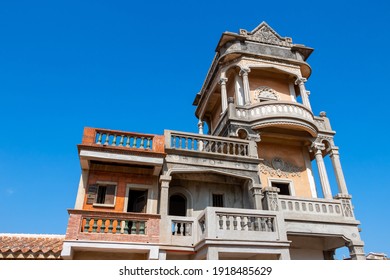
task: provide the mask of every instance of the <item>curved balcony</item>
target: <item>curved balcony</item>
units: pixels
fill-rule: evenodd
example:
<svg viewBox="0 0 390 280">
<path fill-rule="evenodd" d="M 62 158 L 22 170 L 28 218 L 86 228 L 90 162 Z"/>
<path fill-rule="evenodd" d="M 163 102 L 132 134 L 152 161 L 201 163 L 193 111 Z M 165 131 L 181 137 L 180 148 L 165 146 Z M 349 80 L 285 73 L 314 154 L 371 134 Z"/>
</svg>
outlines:
<svg viewBox="0 0 390 280">
<path fill-rule="evenodd" d="M 253 129 L 275 126 L 278 127 L 287 127 L 296 130 L 302 130 L 308 132 L 313 136 L 317 136 L 318 129 L 315 122 L 313 114 L 310 110 L 303 105 L 295 102 L 281 101 L 266 101 L 253 105 L 249 107 L 245 106 L 236 106 L 235 111 L 235 115 L 236 119 L 250 122 Z"/>
</svg>

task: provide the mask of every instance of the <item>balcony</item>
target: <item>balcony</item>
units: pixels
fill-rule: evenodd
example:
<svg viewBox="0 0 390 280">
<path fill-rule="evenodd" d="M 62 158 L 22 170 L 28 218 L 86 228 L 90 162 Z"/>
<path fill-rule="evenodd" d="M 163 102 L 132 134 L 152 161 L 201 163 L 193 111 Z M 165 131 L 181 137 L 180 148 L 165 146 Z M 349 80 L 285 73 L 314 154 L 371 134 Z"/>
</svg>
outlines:
<svg viewBox="0 0 390 280">
<path fill-rule="evenodd" d="M 300 220 L 318 222 L 340 222 L 353 221 L 355 220 L 350 199 L 335 199 L 333 200 L 317 198 L 310 198 L 312 199 L 286 196 L 282 196 L 278 196 L 281 209 L 284 213 L 285 219 L 294 220 Z"/>
<path fill-rule="evenodd" d="M 281 101 L 268 101 L 248 106 L 239 106 L 231 103 L 231 107 L 229 109 L 229 115 L 231 119 L 249 122 L 253 129 L 272 126 L 288 127 L 292 129 L 305 131 L 311 134 L 313 137 L 317 135 L 318 129 L 313 115 L 311 111 L 303 105 L 295 102 Z"/>
<path fill-rule="evenodd" d="M 160 215 L 135 213 L 121 213 L 97 211 L 77 210 L 68 210 L 70 216 L 65 240 L 90 240 L 99 241 L 122 242 L 153 243 L 159 243 L 159 231 Z"/>
<path fill-rule="evenodd" d="M 91 128 L 88 127 L 84 129 L 82 144 L 78 145 L 80 159 L 81 165 L 83 169 L 89 169 L 90 163 L 92 161 L 99 161 L 123 163 L 127 164 L 144 165 L 154 167 L 153 174 L 158 175 L 161 168 L 165 154 L 164 151 L 164 137 L 159 135 L 134 133 L 114 130 Z"/>
<path fill-rule="evenodd" d="M 243 158 L 258 158 L 256 146 L 254 141 L 243 140 L 239 139 L 222 137 L 182 132 L 165 130 L 165 148 L 166 150 L 196 155 L 197 154 L 202 154 L 213 155 L 219 157 L 230 158 L 234 157 Z"/>
<path fill-rule="evenodd" d="M 182 246 L 195 246 L 199 243 L 206 240 L 211 240 L 225 242 L 234 241 L 243 243 L 247 242 L 266 241 L 271 242 L 280 241 L 287 241 L 286 236 L 284 231 L 283 220 L 277 212 L 248 209 L 225 208 L 207 207 L 197 218 L 191 217 L 179 217 L 167 216 L 167 224 L 171 226 L 167 230 L 166 235 L 171 237 L 169 241 L 171 245 Z"/>
</svg>

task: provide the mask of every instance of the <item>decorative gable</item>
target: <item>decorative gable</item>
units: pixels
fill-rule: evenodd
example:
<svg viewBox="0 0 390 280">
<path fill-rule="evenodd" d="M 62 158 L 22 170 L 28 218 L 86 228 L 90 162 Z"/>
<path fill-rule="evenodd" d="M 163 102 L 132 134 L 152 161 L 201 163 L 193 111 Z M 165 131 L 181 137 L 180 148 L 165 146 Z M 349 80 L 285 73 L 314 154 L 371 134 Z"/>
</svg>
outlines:
<svg viewBox="0 0 390 280">
<path fill-rule="evenodd" d="M 270 27 L 266 22 L 263 22 L 253 30 L 250 32 L 244 29 L 240 29 L 240 35 L 244 35 L 247 39 L 254 41 L 275 45 L 289 47 L 293 46 L 292 45 L 292 39 L 287 37 L 283 38 Z"/>
</svg>

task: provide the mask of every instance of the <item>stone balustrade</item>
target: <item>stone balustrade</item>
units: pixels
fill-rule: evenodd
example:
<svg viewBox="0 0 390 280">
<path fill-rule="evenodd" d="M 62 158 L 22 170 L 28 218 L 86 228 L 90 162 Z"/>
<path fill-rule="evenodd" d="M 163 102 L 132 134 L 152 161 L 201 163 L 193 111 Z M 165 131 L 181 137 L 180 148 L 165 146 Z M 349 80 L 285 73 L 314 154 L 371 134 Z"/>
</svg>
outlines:
<svg viewBox="0 0 390 280">
<path fill-rule="evenodd" d="M 82 232 L 87 233 L 100 233 L 107 234 L 105 233 L 120 234 L 145 234 L 145 228 L 146 221 L 123 219 L 101 218 L 85 217 L 82 222 L 83 223 Z"/>
<path fill-rule="evenodd" d="M 304 119 L 311 122 L 314 122 L 313 114 L 310 110 L 301 104 L 293 102 L 286 102 L 277 101 L 273 102 L 267 102 L 259 103 L 248 108 L 244 108 L 236 107 L 236 117 L 248 119 L 275 116 L 279 116 L 294 117 L 300 119 Z"/>
<path fill-rule="evenodd" d="M 257 151 L 255 147 L 255 143 L 252 141 L 222 137 L 212 136 L 200 134 L 186 133 L 175 131 L 165 130 L 165 148 L 193 152 L 200 152 L 226 156 L 249 157 L 257 158 Z"/>
<path fill-rule="evenodd" d="M 113 130 L 95 128 L 91 128 L 87 127 L 84 130 L 82 145 L 89 145 L 98 147 L 113 148 L 129 150 L 134 150 L 154 152 L 164 152 L 164 147 L 163 136 L 156 135 L 152 134 L 145 134 Z"/>
<path fill-rule="evenodd" d="M 301 198 L 286 196 L 279 195 L 278 197 L 280 205 L 282 211 L 289 213 L 302 214 L 306 214 L 322 216 L 336 217 L 340 217 L 353 218 L 352 206 L 348 200 L 336 200 L 314 199 L 309 199 Z"/>
<path fill-rule="evenodd" d="M 153 214 L 116 212 L 96 211 L 70 209 L 68 211 L 70 215 L 66 237 L 67 240 L 95 240 L 110 241 L 129 242 L 133 241 L 142 242 L 158 242 L 159 238 L 159 233 L 160 215 Z"/>
</svg>

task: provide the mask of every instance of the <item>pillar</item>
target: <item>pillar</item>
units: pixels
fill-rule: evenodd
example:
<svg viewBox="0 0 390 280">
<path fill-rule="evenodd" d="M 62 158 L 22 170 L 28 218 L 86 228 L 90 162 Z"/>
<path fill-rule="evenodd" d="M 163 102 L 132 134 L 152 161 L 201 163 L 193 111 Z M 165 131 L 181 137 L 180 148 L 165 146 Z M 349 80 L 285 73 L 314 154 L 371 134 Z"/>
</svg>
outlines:
<svg viewBox="0 0 390 280">
<path fill-rule="evenodd" d="M 366 258 L 365 256 L 363 242 L 359 241 L 357 242 L 353 241 L 355 242 L 350 242 L 348 245 L 349 253 L 350 251 L 350 256 L 352 260 L 366 260 Z"/>
<path fill-rule="evenodd" d="M 258 210 L 262 210 L 262 186 L 259 184 L 252 183 L 252 184 L 250 187 L 250 191 L 251 193 L 253 198 L 254 208 Z"/>
<path fill-rule="evenodd" d="M 317 144 L 314 148 L 315 153 L 315 157 L 317 164 L 321 185 L 324 196 L 324 198 L 328 199 L 332 199 L 332 195 L 330 186 L 326 170 L 325 164 L 323 159 L 322 152 L 325 148 L 325 147 L 322 143 L 321 145 Z"/>
<path fill-rule="evenodd" d="M 204 134 L 203 127 L 203 121 L 199 119 L 198 124 L 199 135 L 200 134 Z"/>
<path fill-rule="evenodd" d="M 297 81 L 296 79 L 295 84 L 299 86 L 300 92 L 302 99 L 303 105 L 307 107 L 307 108 L 311 110 L 311 106 L 309 100 L 307 92 L 304 83 L 308 80 L 305 78 L 297 78 Z"/>
<path fill-rule="evenodd" d="M 332 164 L 336 178 L 336 179 L 338 186 L 339 193 L 344 195 L 348 194 L 348 192 L 346 184 L 341 165 L 340 159 L 339 152 L 337 147 L 335 147 L 331 149 L 330 156 L 332 163 Z"/>
<path fill-rule="evenodd" d="M 250 100 L 250 89 L 248 75 L 250 71 L 250 69 L 248 68 L 244 68 L 242 70 L 241 68 L 239 75 L 240 73 L 240 77 L 241 75 L 243 79 L 244 97 L 245 98 L 244 103 L 245 105 L 249 105 L 251 103 Z"/>
<path fill-rule="evenodd" d="M 83 209 L 84 198 L 85 198 L 89 171 L 90 170 L 82 169 L 82 172 L 80 178 L 78 190 L 75 204 L 74 209 Z"/>
<path fill-rule="evenodd" d="M 168 210 L 169 190 L 169 184 L 172 178 L 171 176 L 167 175 L 161 175 L 160 178 L 161 187 L 160 198 L 160 214 L 163 218 L 164 217 L 168 215 Z"/>
<path fill-rule="evenodd" d="M 226 82 L 227 84 L 228 79 L 224 77 L 222 77 L 219 82 L 219 83 L 221 87 L 221 100 L 222 104 L 221 105 L 222 109 L 222 113 L 224 113 L 226 110 L 228 106 L 227 97 Z"/>
</svg>

